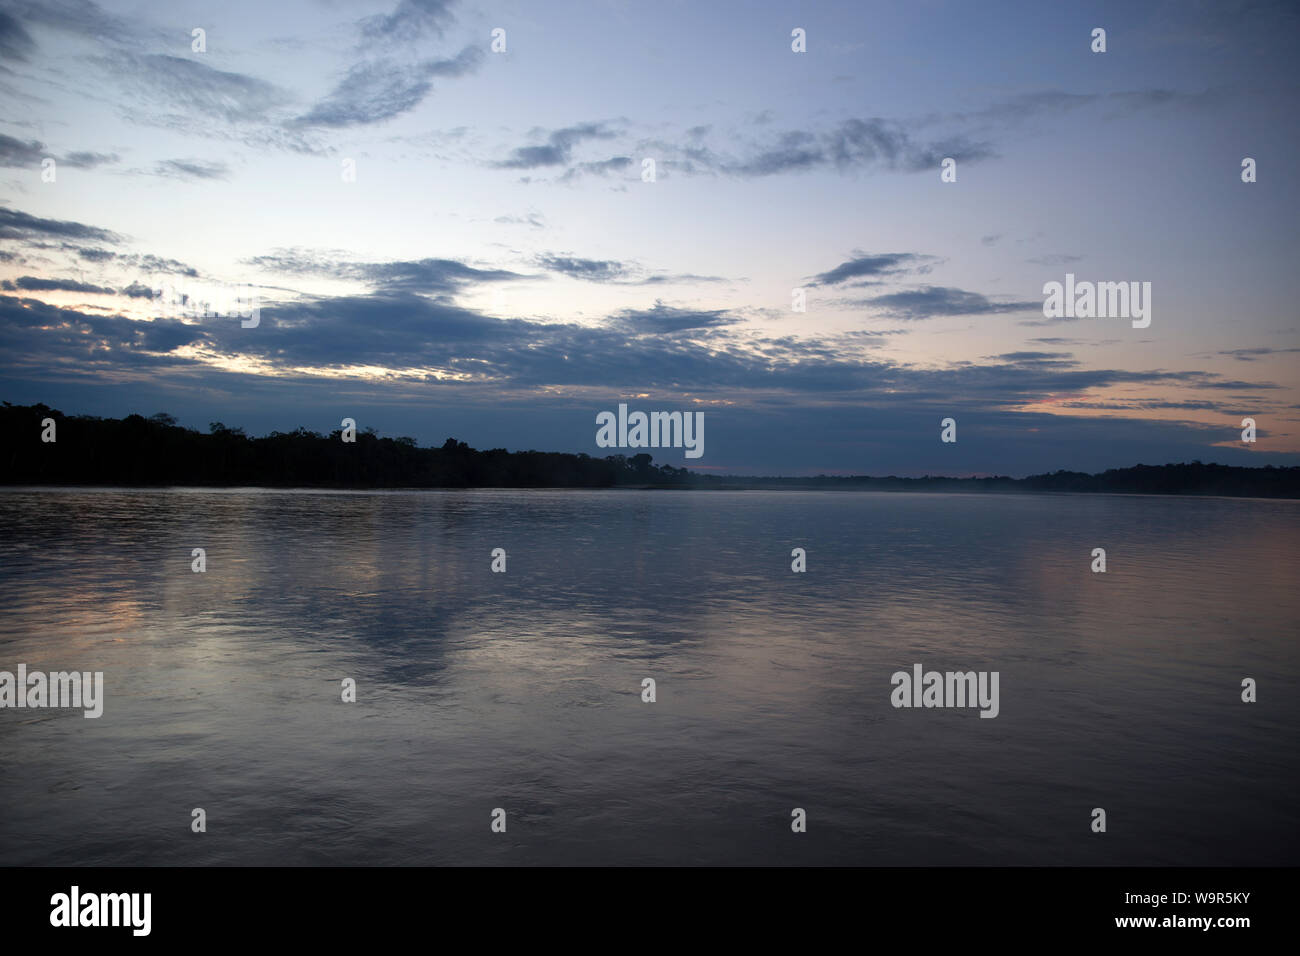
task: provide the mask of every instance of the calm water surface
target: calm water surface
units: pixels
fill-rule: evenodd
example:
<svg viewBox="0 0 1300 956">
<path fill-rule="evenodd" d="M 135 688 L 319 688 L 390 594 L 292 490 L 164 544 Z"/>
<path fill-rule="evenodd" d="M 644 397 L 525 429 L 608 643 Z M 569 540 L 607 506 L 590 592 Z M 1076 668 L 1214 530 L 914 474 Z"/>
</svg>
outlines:
<svg viewBox="0 0 1300 956">
<path fill-rule="evenodd" d="M 98 721 L 74 711 L 0 709 L 0 864 L 1198 864 L 1298 864 L 1300 502 L 1112 496 L 1000 496 L 810 492 L 460 491 L 335 493 L 246 490 L 11 490 L 0 492 L 0 670 L 103 670 L 107 702 Z M 892 709 L 890 675 L 918 661 L 931 670 L 999 670 L 1001 715 L 991 721 L 970 710 Z M 1093 547 L 1107 548 L 1108 574 L 1089 572 Z M 791 808 L 807 809 L 808 833 L 790 833 Z M 1091 808 L 1107 809 L 1108 833 L 1090 833 Z M 808 573 L 791 574 L 791 548 L 807 549 Z M 1241 703 L 1240 680 L 1257 679 L 1259 703 Z M 207 810 L 208 833 L 190 833 L 192 808 Z M 507 833 L 489 832 L 494 807 L 507 809 Z M 507 550 L 507 573 L 490 572 L 492 548 Z M 206 548 L 207 573 L 190 571 L 192 548 Z M 357 680 L 358 703 L 340 701 L 343 678 Z M 642 678 L 657 680 L 657 703 L 641 702 Z"/>
</svg>

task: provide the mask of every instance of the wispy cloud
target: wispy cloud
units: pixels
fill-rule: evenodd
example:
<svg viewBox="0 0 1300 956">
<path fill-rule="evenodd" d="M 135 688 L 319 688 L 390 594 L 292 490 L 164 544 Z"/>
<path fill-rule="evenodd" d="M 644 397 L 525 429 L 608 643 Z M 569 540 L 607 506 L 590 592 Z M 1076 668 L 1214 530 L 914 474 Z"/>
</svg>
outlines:
<svg viewBox="0 0 1300 956">
<path fill-rule="evenodd" d="M 467 46 L 453 59 L 429 60 L 405 66 L 388 59 L 368 61 L 354 65 L 328 96 L 293 123 L 297 126 L 338 128 L 378 123 L 410 111 L 420 104 L 433 89 L 433 79 L 440 77 L 460 77 L 472 72 L 482 63 L 483 53 L 481 47 Z"/>
<path fill-rule="evenodd" d="M 193 159 L 173 159 L 161 161 L 154 166 L 155 175 L 184 180 L 215 180 L 228 178 L 231 169 L 226 162 Z"/>
<path fill-rule="evenodd" d="M 7 11 L 0 9 L 0 59 L 7 61 L 26 61 L 36 49 L 35 41 L 20 21 Z"/>
<path fill-rule="evenodd" d="M 524 278 L 521 274 L 499 269 L 478 269 L 456 260 L 431 258 L 421 260 L 378 262 L 359 262 L 342 260 L 329 255 L 308 250 L 279 250 L 275 253 L 251 258 L 248 263 L 266 270 L 287 274 L 327 276 L 362 281 L 380 289 L 416 293 L 453 293 L 470 284 L 506 281 Z"/>
<path fill-rule="evenodd" d="M 367 17 L 359 23 L 364 40 L 382 43 L 419 40 L 430 34 L 441 36 L 454 19 L 451 9 L 454 4 L 448 0 L 400 0 L 391 13 Z"/>
<path fill-rule="evenodd" d="M 516 147 L 507 158 L 494 164 L 500 168 L 517 169 L 531 169 L 564 165 L 568 163 L 575 147 L 584 141 L 614 139 L 618 133 L 603 122 L 589 122 L 555 130 L 548 133 L 544 130 L 533 130 L 533 136 L 546 136 L 545 144 Z"/>
<path fill-rule="evenodd" d="M 36 140 L 24 141 L 0 133 L 0 166 L 24 168 L 39 168 L 45 158 L 54 158 L 56 162 L 74 168 L 94 168 L 98 166 L 117 162 L 120 157 L 116 154 L 78 151 L 59 156 L 53 156 L 44 143 Z"/>
<path fill-rule="evenodd" d="M 168 119 L 178 117 L 186 121 L 184 125 L 198 128 L 194 118 L 216 119 L 232 125 L 268 122 L 276 109 L 286 106 L 293 98 L 287 91 L 272 83 L 247 74 L 218 70 L 196 60 L 165 54 L 137 55 L 115 51 L 113 55 L 100 57 L 96 60 L 144 98 L 143 108 L 129 112 L 131 118 L 161 125 L 173 125 Z M 173 113 L 158 112 L 160 107 L 173 109 Z"/>
</svg>

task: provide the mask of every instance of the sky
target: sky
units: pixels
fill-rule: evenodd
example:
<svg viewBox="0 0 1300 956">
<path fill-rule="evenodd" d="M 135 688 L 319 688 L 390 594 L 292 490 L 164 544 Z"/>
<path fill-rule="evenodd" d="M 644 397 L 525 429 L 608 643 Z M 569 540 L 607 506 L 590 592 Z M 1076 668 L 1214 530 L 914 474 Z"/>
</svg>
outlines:
<svg viewBox="0 0 1300 956">
<path fill-rule="evenodd" d="M 168 412 L 188 426 L 332 432 L 342 420 L 435 445 L 453 436 L 474 446 L 611 454 L 596 444 L 596 415 L 608 409 L 703 412 L 704 456 L 653 448 L 656 462 L 734 474 L 1015 475 L 1197 460 L 1246 465 L 1300 465 L 1300 192 L 1288 163 L 1300 154 L 1300 6 L 1257 2 L 996 3 L 679 2 L 468 3 L 434 0 L 172 3 L 0 2 L 0 399 L 107 417 Z M 1150 320 L 1045 315 L 1046 283 L 1149 282 Z M 956 421 L 956 442 L 941 441 L 943 418 Z M 1256 442 L 1241 441 L 1244 417 L 1256 421 Z"/>
</svg>

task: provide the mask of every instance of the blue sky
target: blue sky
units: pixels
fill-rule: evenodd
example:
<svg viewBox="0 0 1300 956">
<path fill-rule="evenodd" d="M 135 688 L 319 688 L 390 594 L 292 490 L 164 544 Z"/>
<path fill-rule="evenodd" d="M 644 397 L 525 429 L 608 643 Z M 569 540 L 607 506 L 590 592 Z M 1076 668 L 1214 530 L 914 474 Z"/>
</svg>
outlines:
<svg viewBox="0 0 1300 956">
<path fill-rule="evenodd" d="M 1300 19 L 1293 3 L 1018 4 L 305 2 L 151 5 L 5 1 L 0 18 L 0 398 L 104 416 L 169 411 L 187 425 L 330 431 L 343 419 L 437 444 L 451 434 L 476 446 L 605 452 L 595 446 L 595 414 L 616 407 L 703 411 L 708 424 L 704 459 L 663 451 L 657 459 L 704 470 L 758 473 L 1015 474 L 1197 459 L 1242 464 L 1300 464 L 1297 184 L 1288 164 L 1296 154 Z M 1045 319 L 1043 283 L 1078 280 L 1151 282 L 1152 324 L 1140 330 L 1123 318 Z M 219 303 L 237 286 L 256 291 L 261 323 L 161 307 L 155 291 Z M 958 420 L 958 442 L 940 443 L 940 418 Z M 1259 424 L 1254 446 L 1239 442 L 1243 416 Z M 1242 158 L 1257 160 L 1258 182 L 1241 182 Z M 956 159 L 956 182 L 940 181 L 941 159 Z M 1093 28 L 1106 29 L 1107 52 L 1091 52 Z M 807 52 L 791 51 L 793 28 L 806 30 Z M 791 311 L 792 289 L 805 289 L 807 312 Z M 505 30 L 506 51 L 491 50 L 493 29 Z"/>
</svg>

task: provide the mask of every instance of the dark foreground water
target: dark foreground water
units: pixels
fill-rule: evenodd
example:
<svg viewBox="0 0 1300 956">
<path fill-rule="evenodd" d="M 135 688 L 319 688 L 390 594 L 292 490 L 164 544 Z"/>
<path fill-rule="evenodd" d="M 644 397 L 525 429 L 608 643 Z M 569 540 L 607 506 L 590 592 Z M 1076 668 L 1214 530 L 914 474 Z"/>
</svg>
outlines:
<svg viewBox="0 0 1300 956">
<path fill-rule="evenodd" d="M 0 709 L 0 864 L 1210 864 L 1298 864 L 1300 503 L 1218 499 L 766 492 L 498 491 L 494 492 L 47 491 L 0 491 L 0 670 L 103 670 L 107 696 L 101 719 L 66 710 Z M 890 676 L 918 662 L 933 670 L 998 670 L 1000 715 L 988 720 L 972 709 L 893 709 Z M 1090 573 L 1092 548 L 1107 548 L 1108 573 Z M 807 549 L 808 573 L 791 573 L 791 548 Z M 1258 680 L 1258 703 L 1241 702 L 1241 678 Z M 1107 833 L 1090 832 L 1092 808 L 1107 810 Z M 192 548 L 206 548 L 207 573 L 191 572 Z M 506 549 L 507 573 L 490 572 L 492 549 Z M 807 833 L 790 832 L 794 807 L 807 810 Z M 206 809 L 207 833 L 190 832 L 194 807 Z M 345 677 L 356 679 L 358 702 L 340 700 Z M 657 681 L 657 702 L 641 701 L 644 677 Z M 504 835 L 489 828 L 496 807 L 507 811 Z"/>
</svg>

